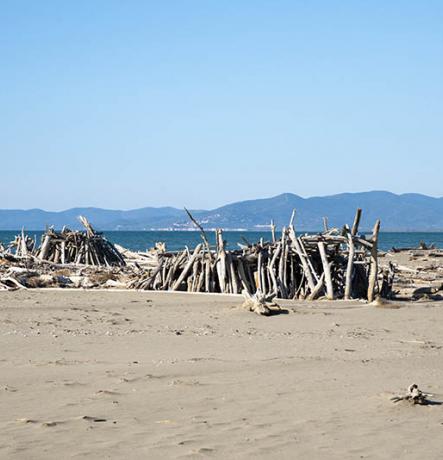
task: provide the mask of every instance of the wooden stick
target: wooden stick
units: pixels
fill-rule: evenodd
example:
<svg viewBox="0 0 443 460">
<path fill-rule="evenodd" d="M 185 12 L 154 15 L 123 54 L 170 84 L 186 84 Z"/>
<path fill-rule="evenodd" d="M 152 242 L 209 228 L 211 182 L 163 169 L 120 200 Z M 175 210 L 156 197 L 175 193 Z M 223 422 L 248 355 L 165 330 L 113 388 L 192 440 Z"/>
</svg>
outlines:
<svg viewBox="0 0 443 460">
<path fill-rule="evenodd" d="M 302 266 L 304 272 L 308 283 L 309 289 L 313 292 L 315 288 L 316 284 L 312 275 L 309 265 L 303 252 L 300 246 L 300 244 L 295 234 L 294 226 L 292 224 L 289 228 L 289 237 L 300 259 Z"/>
<path fill-rule="evenodd" d="M 307 262 L 314 277 L 318 282 L 319 278 L 314 268 L 311 260 L 307 252 L 302 239 L 303 238 L 299 237 L 298 240 L 303 253 L 305 255 L 306 259 Z"/>
<path fill-rule="evenodd" d="M 238 267 L 239 277 L 244 288 L 250 295 L 252 291 L 250 285 L 250 284 L 246 275 L 243 264 L 243 262 L 239 257 L 238 263 Z M 254 291 L 255 293 L 255 288 Z"/>
<path fill-rule="evenodd" d="M 276 238 L 275 231 L 276 227 L 274 223 L 274 220 L 271 220 L 271 223 L 270 228 L 271 226 L 272 242 L 274 243 L 276 242 Z"/>
<path fill-rule="evenodd" d="M 328 233 L 329 228 L 328 223 L 328 219 L 325 215 L 325 217 L 323 217 L 323 224 L 325 234 L 327 231 Z"/>
<path fill-rule="evenodd" d="M 368 302 L 374 301 L 375 295 L 375 290 L 377 282 L 378 268 L 378 238 L 380 226 L 380 220 L 377 220 L 374 227 L 372 237 L 372 241 L 373 245 L 371 250 L 370 261 L 370 268 L 368 284 L 368 292 L 367 296 L 368 298 Z"/>
<path fill-rule="evenodd" d="M 268 270 L 272 281 L 273 287 L 273 293 L 275 293 L 275 295 L 279 295 L 278 294 L 279 285 L 276 278 L 274 269 L 276 261 L 280 253 L 281 249 L 281 242 L 279 242 L 274 253 L 272 258 L 269 263 Z"/>
<path fill-rule="evenodd" d="M 292 212 L 291 217 L 290 219 L 288 228 L 292 226 L 293 226 L 294 221 L 296 213 L 296 209 L 294 208 Z"/>
<path fill-rule="evenodd" d="M 173 285 L 171 290 L 173 291 L 177 290 L 186 277 L 188 273 L 193 266 L 194 262 L 196 259 L 202 248 L 202 244 L 201 243 L 196 246 L 192 255 L 185 266 L 179 277 Z"/>
<path fill-rule="evenodd" d="M 360 221 L 362 212 L 362 208 L 358 208 L 356 212 L 352 228 L 351 233 L 352 236 L 354 236 L 357 234 Z"/>
<path fill-rule="evenodd" d="M 285 281 L 286 260 L 285 256 L 286 248 L 286 238 L 287 232 L 284 226 L 282 230 L 281 243 L 281 253 L 278 270 L 278 279 L 281 296 L 283 298 L 287 298 L 287 291 Z"/>
<path fill-rule="evenodd" d="M 355 249 L 352 233 L 349 231 L 349 227 L 347 227 L 348 233 L 347 235 L 348 239 L 348 245 L 349 251 L 346 272 L 345 290 L 344 297 L 345 300 L 350 300 L 352 293 L 352 279 L 354 259 Z"/>
<path fill-rule="evenodd" d="M 220 289 L 221 292 L 224 293 L 226 288 L 226 252 L 224 248 L 224 242 L 222 233 L 222 229 L 216 229 L 216 237 L 218 252 L 217 256 L 216 269 L 218 277 Z"/>
<path fill-rule="evenodd" d="M 230 253 L 228 253 L 230 270 L 231 285 L 231 289 L 232 293 L 236 294 L 239 293 L 238 280 L 234 262 L 234 256 Z"/>
<path fill-rule="evenodd" d="M 47 257 L 49 252 L 49 248 L 51 239 L 51 235 L 48 233 L 46 233 L 40 251 L 40 257 L 38 257 L 42 260 L 46 260 Z"/>
<path fill-rule="evenodd" d="M 319 241 L 318 246 L 319 250 L 323 267 L 325 278 L 326 287 L 327 295 L 328 300 L 333 300 L 334 298 L 334 293 L 331 275 L 330 266 L 327 257 L 324 243 Z"/>
<path fill-rule="evenodd" d="M 323 288 L 325 276 L 324 271 L 321 275 L 319 280 L 312 291 L 308 298 L 308 300 L 314 300 L 318 298 Z"/>
<path fill-rule="evenodd" d="M 210 250 L 210 246 L 205 232 L 203 228 L 195 219 L 187 208 L 185 207 L 184 209 L 189 217 L 196 227 L 200 230 L 200 234 L 203 241 L 205 245 L 210 259 L 212 258 L 212 255 Z"/>
</svg>

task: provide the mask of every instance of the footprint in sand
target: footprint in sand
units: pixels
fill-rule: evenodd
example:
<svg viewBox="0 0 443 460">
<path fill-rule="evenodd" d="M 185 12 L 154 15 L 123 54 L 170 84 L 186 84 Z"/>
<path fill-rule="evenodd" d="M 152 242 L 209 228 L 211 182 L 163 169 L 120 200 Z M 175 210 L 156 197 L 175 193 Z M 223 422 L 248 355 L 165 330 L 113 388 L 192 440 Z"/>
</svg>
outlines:
<svg viewBox="0 0 443 460">
<path fill-rule="evenodd" d="M 44 422 L 40 425 L 43 427 L 52 427 L 56 426 L 61 423 L 63 423 L 64 422 L 47 421 L 48 422 Z"/>
<path fill-rule="evenodd" d="M 20 418 L 16 420 L 17 423 L 28 424 L 33 424 L 38 423 L 38 421 L 33 419 L 24 418 Z"/>
<path fill-rule="evenodd" d="M 24 424 L 40 424 L 41 427 L 54 427 L 61 424 L 66 423 L 66 421 L 47 421 L 41 422 L 37 420 L 33 419 L 23 418 L 21 418 L 16 420 L 17 423 Z"/>
<path fill-rule="evenodd" d="M 131 378 L 123 377 L 119 379 L 119 383 L 131 383 L 135 382 L 142 379 L 140 378 L 142 377 L 137 377 Z"/>
<path fill-rule="evenodd" d="M 83 386 L 88 384 L 77 381 L 65 381 L 64 380 L 63 385 L 68 386 Z"/>
<path fill-rule="evenodd" d="M 88 416 L 84 415 L 86 416 L 82 416 L 81 419 L 87 421 L 97 423 L 103 422 L 107 422 L 107 419 L 98 417 Z"/>
<path fill-rule="evenodd" d="M 202 454 L 210 454 L 214 453 L 215 449 L 204 447 L 194 450 L 193 453 Z"/>
<path fill-rule="evenodd" d="M 2 388 L 4 391 L 11 392 L 16 392 L 19 391 L 15 388 L 8 385 L 6 385 Z"/>
<path fill-rule="evenodd" d="M 120 393 L 114 390 L 99 390 L 93 394 L 97 396 L 104 395 L 109 395 L 113 396 L 121 394 Z"/>
</svg>

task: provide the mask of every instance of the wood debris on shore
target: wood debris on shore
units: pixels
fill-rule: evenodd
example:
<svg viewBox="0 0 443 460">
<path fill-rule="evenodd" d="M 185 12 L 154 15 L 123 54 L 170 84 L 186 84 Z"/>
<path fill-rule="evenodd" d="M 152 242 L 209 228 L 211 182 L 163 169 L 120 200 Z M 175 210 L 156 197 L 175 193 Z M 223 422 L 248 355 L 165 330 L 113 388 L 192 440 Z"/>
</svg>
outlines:
<svg viewBox="0 0 443 460">
<path fill-rule="evenodd" d="M 395 283 L 392 295 L 401 300 L 443 300 L 443 250 L 437 248 L 432 245 L 426 245 L 420 244 L 418 248 L 394 248 L 390 251 L 379 255 L 382 259 L 382 265 L 386 267 L 392 265 L 395 269 Z"/>
<path fill-rule="evenodd" d="M 402 395 L 396 395 L 390 398 L 394 403 L 400 402 L 401 401 L 405 401 L 413 405 L 440 405 L 440 402 L 432 401 L 428 398 L 433 395 L 422 392 L 419 388 L 417 384 L 411 384 L 408 388 L 406 394 Z"/>
<path fill-rule="evenodd" d="M 168 252 L 164 243 L 157 243 L 155 247 L 145 252 L 131 251 L 106 240 L 103 235 L 95 231 L 85 217 L 80 219 L 86 231 L 72 231 L 65 228 L 58 233 L 51 227 L 44 233 L 40 245 L 22 231 L 8 247 L 0 247 L 0 288 L 7 289 L 43 287 L 123 288 L 145 290 L 198 292 L 236 294 L 245 293 L 249 296 L 259 295 L 267 298 L 315 300 L 320 298 L 329 299 L 362 299 L 371 302 L 378 296 L 391 299 L 395 295 L 394 282 L 403 268 L 391 262 L 380 265 L 380 254 L 386 260 L 387 253 L 378 252 L 379 219 L 375 224 L 371 235 L 360 234 L 359 227 L 362 211 L 358 208 L 352 226 L 345 225 L 341 228 L 329 228 L 326 218 L 322 233 L 297 235 L 294 223 L 295 211 L 291 217 L 288 226 L 282 229 L 281 235 L 277 238 L 274 225 L 271 225 L 272 240 L 245 244 L 238 249 L 228 250 L 221 229 L 216 230 L 216 246 L 211 248 L 204 228 L 188 213 L 200 232 L 203 241 L 192 250 L 186 248 L 182 251 Z M 434 289 L 433 294 L 442 289 L 443 285 Z M 432 252 L 439 253 L 439 249 L 433 248 Z"/>
</svg>

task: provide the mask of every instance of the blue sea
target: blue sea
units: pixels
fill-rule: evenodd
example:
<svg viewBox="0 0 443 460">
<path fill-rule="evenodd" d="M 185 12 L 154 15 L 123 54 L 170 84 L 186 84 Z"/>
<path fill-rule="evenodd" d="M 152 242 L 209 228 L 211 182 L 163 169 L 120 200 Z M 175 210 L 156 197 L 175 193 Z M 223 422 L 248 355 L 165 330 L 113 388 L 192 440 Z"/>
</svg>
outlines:
<svg viewBox="0 0 443 460">
<path fill-rule="evenodd" d="M 152 247 L 157 242 L 166 242 L 167 250 L 172 251 L 182 250 L 185 246 L 192 248 L 202 241 L 199 232 L 187 231 L 106 231 L 104 234 L 108 240 L 135 251 L 143 251 Z M 436 247 L 443 248 L 443 232 L 434 233 L 430 232 L 381 232 L 379 238 L 379 248 L 383 250 L 388 250 L 394 247 L 398 248 L 405 247 L 417 247 L 420 241 L 424 241 L 427 244 L 435 244 Z M 224 238 L 227 242 L 228 249 L 238 249 L 237 243 L 245 244 L 246 241 L 252 243 L 259 241 L 261 237 L 266 241 L 271 239 L 271 232 L 242 231 L 225 231 Z M 6 244 L 13 240 L 18 231 L 0 231 L 0 242 Z M 40 242 L 42 231 L 28 231 L 27 234 L 35 238 Z M 215 245 L 215 236 L 214 232 L 206 232 L 211 245 Z"/>
</svg>

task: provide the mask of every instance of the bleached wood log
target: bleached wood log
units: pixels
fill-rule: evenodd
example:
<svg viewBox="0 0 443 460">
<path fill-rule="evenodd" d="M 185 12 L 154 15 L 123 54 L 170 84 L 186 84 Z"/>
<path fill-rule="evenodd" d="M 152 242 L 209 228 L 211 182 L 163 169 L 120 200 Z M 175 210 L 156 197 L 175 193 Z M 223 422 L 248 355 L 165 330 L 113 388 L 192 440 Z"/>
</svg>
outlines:
<svg viewBox="0 0 443 460">
<path fill-rule="evenodd" d="M 289 228 L 289 237 L 299 257 L 302 264 L 303 271 L 304 271 L 309 288 L 313 292 L 317 283 L 314 282 L 314 279 L 308 263 L 300 245 L 299 241 L 295 234 L 294 226 L 292 224 Z"/>
<path fill-rule="evenodd" d="M 277 295 L 279 290 L 279 284 L 276 277 L 275 272 L 275 265 L 278 258 L 281 252 L 281 248 L 282 244 L 283 243 L 279 242 L 273 255 L 272 258 L 269 263 L 268 270 L 268 271 L 270 275 L 273 287 L 273 292 L 276 296 Z"/>
<path fill-rule="evenodd" d="M 195 292 L 197 287 L 198 280 L 199 266 L 199 260 L 196 258 L 193 264 L 192 271 L 191 280 L 192 280 L 191 284 L 191 288 L 190 290 L 191 292 Z"/>
<path fill-rule="evenodd" d="M 285 298 L 288 298 L 289 290 L 287 275 L 288 273 L 288 265 L 289 247 L 288 240 L 285 241 L 287 241 L 285 247 L 283 252 L 282 250 L 282 256 L 284 259 L 283 268 L 284 266 L 283 275 L 283 281 L 285 288 L 286 293 Z"/>
<path fill-rule="evenodd" d="M 163 287 L 163 289 L 168 289 L 172 288 L 173 284 L 174 284 L 175 274 L 179 267 L 181 263 L 185 260 L 187 255 L 186 251 L 182 251 L 181 253 L 177 254 L 175 262 L 172 265 L 169 271 Z"/>
<path fill-rule="evenodd" d="M 286 260 L 285 256 L 287 239 L 287 234 L 286 229 L 287 228 L 283 227 L 281 239 L 281 253 L 279 262 L 278 273 L 278 279 L 280 294 L 282 298 L 287 298 L 287 291 L 285 281 Z"/>
<path fill-rule="evenodd" d="M 21 246 L 21 256 L 26 257 L 28 256 L 28 250 L 26 242 L 26 236 L 25 238 L 24 228 L 22 228 L 21 235 L 21 242 L 20 240 Z"/>
<path fill-rule="evenodd" d="M 325 278 L 327 296 L 328 300 L 334 300 L 334 292 L 331 275 L 330 267 L 326 252 L 324 243 L 319 241 L 318 246 L 319 250 L 323 267 L 323 270 Z"/>
<path fill-rule="evenodd" d="M 239 291 L 238 281 L 237 272 L 235 265 L 234 259 L 232 254 L 228 254 L 229 260 L 230 273 L 231 285 L 231 289 L 232 293 L 237 294 Z"/>
<path fill-rule="evenodd" d="M 44 238 L 40 251 L 40 259 L 42 260 L 46 260 L 47 256 L 48 256 L 51 239 L 51 235 L 48 233 L 47 233 Z"/>
<path fill-rule="evenodd" d="M 247 277 L 242 259 L 239 258 L 238 261 L 237 265 L 238 269 L 239 277 L 244 290 L 246 290 L 250 295 L 252 291 L 250 283 Z"/>
<path fill-rule="evenodd" d="M 231 270 L 231 264 L 230 253 L 226 252 L 225 263 L 225 293 L 232 293 L 232 289 Z"/>
<path fill-rule="evenodd" d="M 319 280 L 319 276 L 317 275 L 316 270 L 315 270 L 310 257 L 305 248 L 303 240 L 300 236 L 298 239 L 302 251 L 305 256 L 307 262 L 310 268 L 312 274 L 315 280 L 317 281 Z"/>
<path fill-rule="evenodd" d="M 325 274 L 323 273 L 322 273 L 319 280 L 316 284 L 314 288 L 308 297 L 308 300 L 314 300 L 318 298 L 322 292 L 324 285 Z"/>
<path fill-rule="evenodd" d="M 87 233 L 88 238 L 89 237 L 93 237 L 95 235 L 95 231 L 92 227 L 87 218 L 83 216 L 79 216 L 78 218 L 79 220 L 85 228 Z"/>
<path fill-rule="evenodd" d="M 375 296 L 376 282 L 377 284 L 378 266 L 377 252 L 378 250 L 378 238 L 380 226 L 380 220 L 377 220 L 374 227 L 372 237 L 372 245 L 370 260 L 370 267 L 368 283 L 368 293 L 367 295 L 369 303 L 374 301 Z"/>
<path fill-rule="evenodd" d="M 276 235 L 275 233 L 276 227 L 274 223 L 274 220 L 271 220 L 271 226 L 270 224 L 271 229 L 272 241 L 274 244 L 276 241 Z"/>
<path fill-rule="evenodd" d="M 273 313 L 271 311 L 281 310 L 280 306 L 273 302 L 274 295 L 267 295 L 263 293 L 258 289 L 255 294 L 251 295 L 247 291 L 243 291 L 242 293 L 245 299 L 242 307 L 257 314 L 267 316 Z"/>
<path fill-rule="evenodd" d="M 352 279 L 354 259 L 355 248 L 353 240 L 352 233 L 348 231 L 347 238 L 348 236 L 348 245 L 349 251 L 346 271 L 345 290 L 344 296 L 345 300 L 350 300 L 352 293 Z"/>
<path fill-rule="evenodd" d="M 257 265 L 257 269 L 256 282 L 257 290 L 261 291 L 262 293 L 264 290 L 263 284 L 262 267 L 262 261 L 263 257 L 261 247 L 258 254 Z"/>
<path fill-rule="evenodd" d="M 226 252 L 224 246 L 224 242 L 221 228 L 216 230 L 217 252 L 217 257 L 216 268 L 221 292 L 224 293 L 226 292 Z"/>
<path fill-rule="evenodd" d="M 296 209 L 293 209 L 290 220 L 289 219 L 289 223 L 288 228 L 293 227 L 294 223 L 294 221 L 296 213 Z"/>
<path fill-rule="evenodd" d="M 204 286 L 205 292 L 212 292 L 211 277 L 211 261 L 207 258 L 204 263 L 205 274 L 204 281 Z"/>
<path fill-rule="evenodd" d="M 362 212 L 362 209 L 358 208 L 355 215 L 353 224 L 351 232 L 351 235 L 354 236 L 357 234 L 360 221 Z"/>
<path fill-rule="evenodd" d="M 323 217 L 323 225 L 324 231 L 325 233 L 329 231 L 328 219 L 325 215 L 325 217 Z"/>
<path fill-rule="evenodd" d="M 185 266 L 179 277 L 175 282 L 173 285 L 171 290 L 173 291 L 177 290 L 185 279 L 193 265 L 196 259 L 202 248 L 202 244 L 201 243 L 196 246 L 192 255 Z"/>
</svg>

